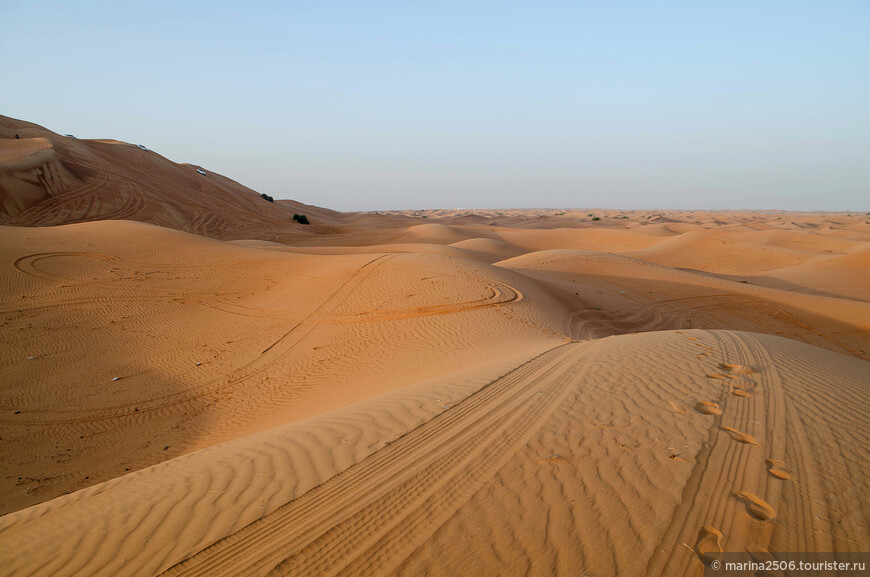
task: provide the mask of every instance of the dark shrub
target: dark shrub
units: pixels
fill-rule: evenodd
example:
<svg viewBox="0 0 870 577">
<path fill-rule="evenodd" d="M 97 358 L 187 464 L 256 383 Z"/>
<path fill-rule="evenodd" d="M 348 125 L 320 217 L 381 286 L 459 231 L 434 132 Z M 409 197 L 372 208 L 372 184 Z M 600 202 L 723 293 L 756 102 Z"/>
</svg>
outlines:
<svg viewBox="0 0 870 577">
<path fill-rule="evenodd" d="M 305 225 L 310 224 L 306 216 L 307 215 L 294 214 L 293 216 L 293 220 L 298 222 L 301 224 Z"/>
<path fill-rule="evenodd" d="M 264 199 L 270 202 L 274 202 L 274 200 L 271 196 L 264 193 L 261 193 L 260 196 Z"/>
</svg>

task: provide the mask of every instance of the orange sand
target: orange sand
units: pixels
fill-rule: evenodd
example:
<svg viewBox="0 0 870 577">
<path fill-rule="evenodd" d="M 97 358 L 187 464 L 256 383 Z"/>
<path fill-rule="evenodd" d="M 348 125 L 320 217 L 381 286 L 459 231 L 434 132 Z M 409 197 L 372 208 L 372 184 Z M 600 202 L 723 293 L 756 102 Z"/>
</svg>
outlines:
<svg viewBox="0 0 870 577">
<path fill-rule="evenodd" d="M 345 214 L 286 201 L 272 202 L 206 168 L 207 176 L 128 143 L 67 139 L 31 124 L 0 116 L 0 375 L 0 552 L 4 575 L 702 575 L 704 556 L 717 551 L 867 551 L 870 539 L 870 216 L 826 213 L 576 210 L 416 211 Z M 311 226 L 291 222 L 293 212 L 308 214 Z"/>
</svg>

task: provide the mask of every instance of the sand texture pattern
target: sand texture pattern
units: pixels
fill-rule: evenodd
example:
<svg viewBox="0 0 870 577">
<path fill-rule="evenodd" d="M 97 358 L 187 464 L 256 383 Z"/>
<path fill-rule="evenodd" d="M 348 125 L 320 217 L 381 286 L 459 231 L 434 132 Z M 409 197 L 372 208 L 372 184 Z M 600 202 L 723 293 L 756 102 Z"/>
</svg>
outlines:
<svg viewBox="0 0 870 577">
<path fill-rule="evenodd" d="M 122 142 L 69 139 L 32 124 L 3 117 L 0 121 L 0 545 L 0 574 L 20 576 L 258 575 L 335 576 L 700 576 L 710 555 L 722 551 L 868 551 L 870 542 L 870 216 L 863 213 L 565 210 L 447 210 L 341 213 L 289 201 L 268 202 L 257 193 L 206 169 L 171 162 L 155 152 Z M 308 215 L 308 227 L 291 220 L 300 211 Z"/>
</svg>

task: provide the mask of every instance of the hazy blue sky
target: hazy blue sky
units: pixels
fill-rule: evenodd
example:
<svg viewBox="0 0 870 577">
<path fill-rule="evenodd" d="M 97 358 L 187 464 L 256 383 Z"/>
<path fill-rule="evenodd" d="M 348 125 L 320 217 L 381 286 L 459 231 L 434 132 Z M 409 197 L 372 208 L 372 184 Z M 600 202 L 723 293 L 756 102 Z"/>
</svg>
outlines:
<svg viewBox="0 0 870 577">
<path fill-rule="evenodd" d="M 445 207 L 529 207 L 870 209 L 870 1 L 704 2 L 198 2 L 49 2 L 0 0 L 0 113 L 87 138 L 113 138 L 144 144 L 175 161 L 197 163 L 264 193 L 343 210 Z"/>
</svg>

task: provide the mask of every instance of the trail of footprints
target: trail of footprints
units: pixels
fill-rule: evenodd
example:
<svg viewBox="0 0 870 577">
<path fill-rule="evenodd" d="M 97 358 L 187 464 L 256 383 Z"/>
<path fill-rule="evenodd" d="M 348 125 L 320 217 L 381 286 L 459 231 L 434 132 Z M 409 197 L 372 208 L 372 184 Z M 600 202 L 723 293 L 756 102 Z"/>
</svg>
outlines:
<svg viewBox="0 0 870 577">
<path fill-rule="evenodd" d="M 762 369 L 746 365 L 722 362 L 717 367 L 717 371 L 706 374 L 706 378 L 724 381 L 732 396 L 747 399 L 748 403 L 753 395 L 762 391 L 756 389 L 758 385 L 751 376 L 760 373 Z M 703 563 L 707 564 L 712 560 L 711 556 L 724 551 L 723 542 L 726 538 L 722 531 L 711 525 L 704 525 L 698 532 L 694 551 Z M 776 510 L 759 496 L 746 491 L 738 491 L 732 496 L 745 504 L 746 513 L 756 520 L 764 522 L 773 522 L 776 518 Z M 791 476 L 782 460 L 767 458 L 765 462 L 769 476 L 782 481 L 790 480 Z M 736 429 L 719 424 L 718 429 L 729 435 L 732 440 L 741 444 L 761 446 L 761 442 L 751 435 Z M 717 417 L 724 413 L 718 402 L 707 400 L 699 400 L 694 409 L 701 414 Z M 696 341 L 696 345 L 706 350 L 697 356 L 700 358 L 712 356 L 713 347 Z M 699 341 L 694 337 L 686 337 L 690 340 Z"/>
</svg>

